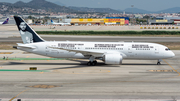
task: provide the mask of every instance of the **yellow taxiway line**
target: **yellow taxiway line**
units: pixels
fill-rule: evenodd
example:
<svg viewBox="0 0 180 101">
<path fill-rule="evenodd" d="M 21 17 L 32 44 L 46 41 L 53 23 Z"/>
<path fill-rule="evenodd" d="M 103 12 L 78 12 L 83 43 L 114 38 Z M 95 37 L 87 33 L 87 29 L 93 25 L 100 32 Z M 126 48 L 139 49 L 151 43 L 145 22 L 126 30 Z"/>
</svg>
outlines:
<svg viewBox="0 0 180 101">
<path fill-rule="evenodd" d="M 178 73 L 180 77 L 180 73 L 175 69 L 167 62 L 163 59 L 164 62 L 170 66 L 173 70 L 174 71 Z"/>
</svg>

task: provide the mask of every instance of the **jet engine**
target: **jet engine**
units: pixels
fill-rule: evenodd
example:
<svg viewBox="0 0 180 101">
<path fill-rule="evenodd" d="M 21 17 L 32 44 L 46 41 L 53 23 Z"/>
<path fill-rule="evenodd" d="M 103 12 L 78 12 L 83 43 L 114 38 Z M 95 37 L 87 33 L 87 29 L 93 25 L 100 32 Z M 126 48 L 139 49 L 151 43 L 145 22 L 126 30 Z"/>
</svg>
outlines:
<svg viewBox="0 0 180 101">
<path fill-rule="evenodd" d="M 103 57 L 103 62 L 104 60 L 105 64 L 111 64 L 118 65 L 122 64 L 123 57 L 119 54 L 105 54 Z"/>
</svg>

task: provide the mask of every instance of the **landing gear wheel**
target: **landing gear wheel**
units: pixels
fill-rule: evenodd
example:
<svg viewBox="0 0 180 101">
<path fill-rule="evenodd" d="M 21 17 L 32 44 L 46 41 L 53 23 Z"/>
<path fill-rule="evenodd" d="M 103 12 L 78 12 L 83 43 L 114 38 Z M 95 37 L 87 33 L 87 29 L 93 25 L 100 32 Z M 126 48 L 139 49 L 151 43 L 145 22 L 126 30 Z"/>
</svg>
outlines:
<svg viewBox="0 0 180 101">
<path fill-rule="evenodd" d="M 91 62 L 88 62 L 87 65 L 90 66 L 91 66 Z"/>
<path fill-rule="evenodd" d="M 92 62 L 95 63 L 96 66 L 97 62 L 96 60 Z"/>
<path fill-rule="evenodd" d="M 97 64 L 94 62 L 92 62 L 91 65 L 94 66 Z"/>
<path fill-rule="evenodd" d="M 90 61 L 86 64 L 89 66 L 95 66 L 97 63 L 97 61 L 93 61 L 93 62 Z"/>
<path fill-rule="evenodd" d="M 157 65 L 161 65 L 161 63 L 159 62 L 157 62 Z"/>
</svg>

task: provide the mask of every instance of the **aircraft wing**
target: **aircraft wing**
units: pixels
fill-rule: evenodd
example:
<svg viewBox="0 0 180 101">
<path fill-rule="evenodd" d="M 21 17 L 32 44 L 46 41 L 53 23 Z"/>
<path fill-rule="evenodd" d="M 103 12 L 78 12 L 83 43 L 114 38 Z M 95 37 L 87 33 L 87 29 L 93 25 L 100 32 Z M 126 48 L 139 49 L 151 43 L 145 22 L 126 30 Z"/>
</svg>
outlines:
<svg viewBox="0 0 180 101">
<path fill-rule="evenodd" d="M 79 50 L 69 49 L 56 47 L 50 47 L 48 48 L 58 49 L 65 50 L 71 52 L 82 53 L 84 55 L 92 55 L 97 57 L 101 56 L 100 57 L 105 53 L 102 51 L 91 51 L 87 50 L 89 51 L 85 50 Z"/>
</svg>

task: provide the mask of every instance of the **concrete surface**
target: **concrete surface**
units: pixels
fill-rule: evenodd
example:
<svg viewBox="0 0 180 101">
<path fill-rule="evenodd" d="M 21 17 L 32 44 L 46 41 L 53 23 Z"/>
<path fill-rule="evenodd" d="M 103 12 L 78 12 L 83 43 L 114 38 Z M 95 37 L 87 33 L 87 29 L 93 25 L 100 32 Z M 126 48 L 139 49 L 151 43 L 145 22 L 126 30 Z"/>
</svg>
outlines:
<svg viewBox="0 0 180 101">
<path fill-rule="evenodd" d="M 136 42 L 180 42 L 180 37 L 130 37 L 126 36 L 128 37 L 114 36 L 108 36 L 110 37 L 106 36 L 68 36 L 68 35 L 66 36 L 62 35 L 64 36 L 58 35 L 60 36 L 47 35 L 49 36 L 40 35 L 44 40 L 49 41 L 68 41 L 66 40 L 71 41 L 87 41 L 92 42 L 90 41 L 99 42 L 124 42 L 122 41 L 127 42 L 133 42 L 131 41 Z M 22 43 L 22 41 L 21 37 L 9 37 L 7 38 L 0 38 L 0 42 L 15 42 L 19 43 L 18 42 Z"/>
<path fill-rule="evenodd" d="M 167 59 L 163 60 L 162 65 L 156 65 L 156 60 L 124 60 L 122 65 L 105 65 L 101 61 L 97 61 L 100 63 L 96 66 L 86 66 L 87 60 L 0 60 L 0 99 L 4 99 L 2 101 L 13 99 L 17 101 L 17 99 L 23 99 L 27 101 L 45 101 L 42 99 L 47 99 L 47 101 L 55 101 L 52 99 L 65 99 L 65 101 L 69 99 L 77 99 L 77 101 L 81 101 L 83 99 L 100 99 L 110 99 L 108 100 L 116 99 L 113 101 L 139 101 L 144 101 L 140 99 L 150 99 L 150 101 L 175 101 L 172 99 L 180 99 L 180 89 L 179 85 L 180 81 L 180 51 L 173 51 L 177 55 L 171 59 Z M 22 51 L 10 50 L 6 52 L 15 52 L 6 56 L 11 57 L 24 57 L 28 58 L 35 57 L 37 58 L 42 57 L 37 55 L 27 54 L 22 54 Z M 39 71 L 35 72 L 31 71 L 26 71 L 30 67 L 37 67 Z M 4 56 L 4 54 L 0 54 L 0 58 Z M 26 70 L 24 71 L 14 71 L 16 70 Z M 117 99 L 127 99 L 125 100 L 115 100 Z M 5 52 L 6 50 L 1 50 L 1 52 Z"/>
<path fill-rule="evenodd" d="M 134 37 L 130 36 L 81 36 L 63 35 L 40 35 L 42 38 L 48 41 L 55 41 L 53 40 L 60 41 L 67 41 L 65 40 L 74 41 L 107 41 L 113 42 L 122 41 L 127 41 L 144 42 L 180 42 L 180 37 L 144 37 L 138 36 Z M 18 31 L 16 26 L 14 25 L 6 25 L 4 26 L 0 26 L 0 42 L 22 42 L 19 31 Z M 95 27 L 93 28 L 100 27 L 107 27 L 103 29 L 106 30 L 110 29 L 114 30 L 114 28 L 119 27 L 116 29 L 121 29 L 121 27 L 128 27 L 126 26 L 94 26 L 57 26 L 58 28 L 56 29 L 61 29 L 65 27 L 68 29 L 75 28 L 73 29 L 79 28 L 79 30 L 84 30 L 84 28 L 82 27 L 88 27 L 85 29 L 90 30 L 92 30 L 87 28 Z M 50 26 L 33 26 L 35 30 L 43 30 Z M 55 29 L 50 29 L 53 30 Z M 94 30 L 96 29 L 91 29 Z M 170 29 L 165 29 L 168 30 Z M 127 30 L 129 30 L 128 28 Z"/>
<path fill-rule="evenodd" d="M 0 60 L 0 101 L 17 101 L 17 99 L 22 99 L 21 101 L 79 101 L 145 101 L 143 100 L 152 101 L 178 101 L 180 98 L 180 89 L 179 85 L 180 81 L 180 51 L 173 51 L 177 56 L 171 59 L 167 59 L 163 60 L 162 65 L 158 66 L 156 64 L 157 60 L 123 60 L 123 65 L 105 65 L 100 60 L 98 65 L 92 67 L 86 66 L 87 60 Z M 138 37 L 104 36 L 105 37 L 99 36 L 57 36 L 41 35 L 45 40 L 52 41 L 64 41 L 68 40 L 73 41 L 131 41 L 154 42 L 179 42 L 180 37 Z M 137 27 L 117 26 L 115 27 L 109 26 L 59 26 L 54 29 L 50 29 L 50 26 L 43 27 L 41 26 L 33 26 L 33 29 L 38 30 L 96 30 L 140 30 L 138 25 Z M 0 26 L 0 42 L 21 42 L 21 38 L 16 26 L 11 26 Z M 14 52 L 11 54 L 0 54 L 0 58 L 6 57 L 11 58 L 49 58 L 33 54 L 25 53 L 23 51 L 15 50 L 0 50 L 0 52 Z M 36 67 L 39 69 L 36 71 L 28 71 L 30 67 Z"/>
<path fill-rule="evenodd" d="M 166 25 L 168 26 L 158 25 L 145 25 L 139 26 L 141 25 L 129 26 L 120 26 L 112 25 L 104 26 L 106 25 L 97 26 L 99 25 L 91 26 L 67 26 L 51 25 L 31 25 L 32 28 L 36 31 L 56 31 L 54 30 L 61 31 L 73 31 L 77 30 L 75 31 L 84 30 L 89 30 L 104 31 L 116 31 L 131 30 L 142 31 L 140 30 L 170 30 L 168 31 L 172 30 L 179 30 L 180 27 L 178 26 L 174 26 L 170 25 L 171 26 Z M 10 25 L 6 24 L 8 25 L 0 25 L 0 30 L 11 30 L 15 31 L 17 30 L 17 26 L 15 25 Z M 157 26 L 158 28 L 159 29 L 155 29 Z M 152 28 L 153 26 L 155 28 L 153 29 Z M 151 29 L 147 29 L 150 27 Z M 171 29 L 167 29 L 170 27 Z M 175 29 L 172 29 L 173 26 L 174 28 Z M 143 28 L 147 27 L 146 28 L 146 29 Z M 163 28 L 166 27 L 166 29 Z M 177 29 L 176 29 L 177 27 L 179 28 Z M 140 28 L 142 27 L 143 29 Z M 163 29 L 160 29 L 161 28 Z"/>
</svg>

